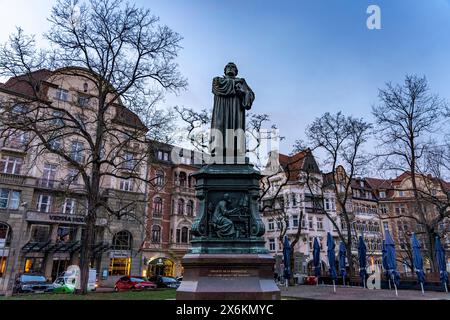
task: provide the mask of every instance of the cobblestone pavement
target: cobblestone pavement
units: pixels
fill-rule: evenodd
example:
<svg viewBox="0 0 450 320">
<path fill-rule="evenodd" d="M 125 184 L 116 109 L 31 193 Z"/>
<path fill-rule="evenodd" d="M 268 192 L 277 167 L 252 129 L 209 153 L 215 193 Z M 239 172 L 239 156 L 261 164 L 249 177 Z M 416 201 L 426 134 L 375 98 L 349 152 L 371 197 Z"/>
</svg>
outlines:
<svg viewBox="0 0 450 320">
<path fill-rule="evenodd" d="M 405 290 L 399 290 L 397 298 L 395 294 L 395 290 L 388 290 L 384 289 L 372 290 L 362 288 L 337 286 L 336 289 L 336 293 L 333 292 L 333 286 L 329 285 L 309 286 L 311 285 L 300 285 L 287 288 L 285 287 L 280 287 L 281 293 L 283 299 L 320 300 L 450 300 L 450 293 L 429 291 L 422 295 L 421 291 Z"/>
</svg>

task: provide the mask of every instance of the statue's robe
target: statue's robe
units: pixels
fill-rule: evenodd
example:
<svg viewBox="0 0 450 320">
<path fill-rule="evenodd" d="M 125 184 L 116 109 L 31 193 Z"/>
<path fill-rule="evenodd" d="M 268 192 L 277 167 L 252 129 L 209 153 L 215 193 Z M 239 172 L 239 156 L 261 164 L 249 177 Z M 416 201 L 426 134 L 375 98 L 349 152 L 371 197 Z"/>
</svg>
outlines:
<svg viewBox="0 0 450 320">
<path fill-rule="evenodd" d="M 214 150 L 218 145 L 225 149 L 229 146 L 233 146 L 236 150 L 236 145 L 229 143 L 226 139 L 226 133 L 228 128 L 234 130 L 241 129 L 245 134 L 245 114 L 246 110 L 250 110 L 255 97 L 254 93 L 243 78 L 235 78 L 227 76 L 222 77 L 217 77 L 213 79 L 212 90 L 214 97 L 214 105 L 212 119 L 211 129 L 219 130 L 222 135 L 222 144 L 218 144 L 219 141 L 214 137 L 214 133 L 212 132 L 211 150 Z M 245 136 L 244 138 L 244 149 L 245 147 Z M 236 89 L 240 86 L 240 90 Z"/>
<path fill-rule="evenodd" d="M 223 238 L 230 237 L 234 236 L 235 232 L 234 225 L 230 219 L 226 217 L 230 211 L 226 207 L 226 201 L 222 199 L 217 205 L 211 217 L 211 222 L 214 230 L 219 238 Z"/>
</svg>

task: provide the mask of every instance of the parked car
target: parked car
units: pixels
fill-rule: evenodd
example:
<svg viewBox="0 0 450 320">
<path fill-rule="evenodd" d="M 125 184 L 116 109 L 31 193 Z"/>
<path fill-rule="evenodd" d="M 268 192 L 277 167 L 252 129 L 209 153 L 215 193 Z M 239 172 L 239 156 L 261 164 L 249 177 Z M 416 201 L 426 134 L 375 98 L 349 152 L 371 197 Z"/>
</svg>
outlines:
<svg viewBox="0 0 450 320">
<path fill-rule="evenodd" d="M 153 282 L 147 280 L 146 278 L 137 276 L 124 276 L 119 279 L 115 284 L 114 290 L 117 292 L 119 291 L 128 290 L 141 290 L 156 289 L 157 285 Z"/>
<path fill-rule="evenodd" d="M 148 279 L 156 284 L 159 289 L 160 288 L 178 288 L 180 285 L 180 281 L 173 277 L 161 276 L 153 276 Z"/>
<path fill-rule="evenodd" d="M 42 274 L 30 273 L 26 273 L 19 275 L 16 279 L 14 287 L 14 293 L 36 293 L 53 292 L 54 287 L 52 283 Z"/>
</svg>

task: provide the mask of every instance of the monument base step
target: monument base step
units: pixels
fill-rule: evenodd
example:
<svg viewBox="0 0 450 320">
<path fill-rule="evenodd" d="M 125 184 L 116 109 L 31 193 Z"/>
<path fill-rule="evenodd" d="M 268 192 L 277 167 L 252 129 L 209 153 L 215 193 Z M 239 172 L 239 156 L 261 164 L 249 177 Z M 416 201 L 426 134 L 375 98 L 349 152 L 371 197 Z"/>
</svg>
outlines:
<svg viewBox="0 0 450 320">
<path fill-rule="evenodd" d="M 275 262 L 273 257 L 268 254 L 188 254 L 183 257 L 182 262 L 184 269 L 183 279 L 180 286 L 177 290 L 176 296 L 177 300 L 280 300 L 280 291 L 274 280 L 273 266 Z"/>
</svg>

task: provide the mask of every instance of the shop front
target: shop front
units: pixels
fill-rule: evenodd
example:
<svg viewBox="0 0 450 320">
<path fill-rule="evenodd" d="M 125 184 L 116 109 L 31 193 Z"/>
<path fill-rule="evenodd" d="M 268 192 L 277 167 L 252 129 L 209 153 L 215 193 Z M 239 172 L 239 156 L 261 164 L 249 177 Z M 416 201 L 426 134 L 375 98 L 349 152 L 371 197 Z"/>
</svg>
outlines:
<svg viewBox="0 0 450 320">
<path fill-rule="evenodd" d="M 164 257 L 158 257 L 152 259 L 148 262 L 147 271 L 147 275 L 148 277 L 160 275 L 158 276 L 166 276 L 173 277 L 175 276 L 175 272 L 174 263 L 171 259 Z"/>
</svg>

